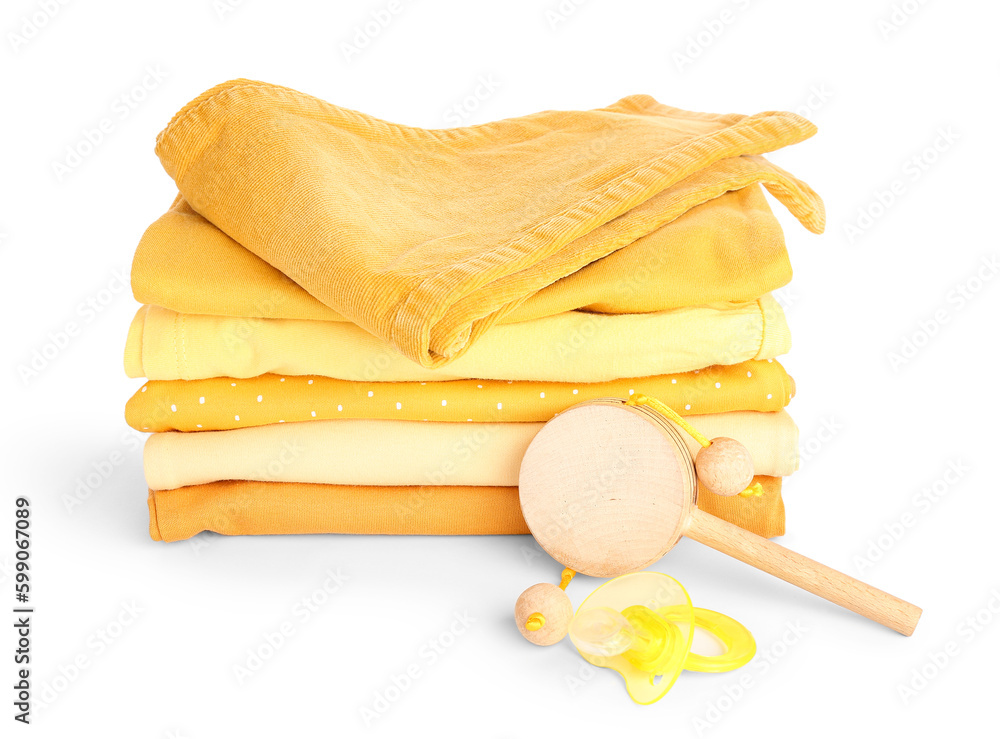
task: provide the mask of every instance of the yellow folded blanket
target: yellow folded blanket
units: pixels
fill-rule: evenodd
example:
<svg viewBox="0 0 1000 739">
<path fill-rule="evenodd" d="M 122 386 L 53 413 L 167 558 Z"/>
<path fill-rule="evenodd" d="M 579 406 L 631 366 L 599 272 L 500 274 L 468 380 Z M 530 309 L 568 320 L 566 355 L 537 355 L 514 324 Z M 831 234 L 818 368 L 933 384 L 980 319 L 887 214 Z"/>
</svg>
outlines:
<svg viewBox="0 0 1000 739">
<path fill-rule="evenodd" d="M 215 377 L 247 378 L 269 373 L 288 375 L 319 375 L 345 380 L 371 382 L 439 381 L 465 378 L 565 382 L 592 382 L 670 374 L 779 356 L 790 348 L 790 338 L 783 311 L 773 297 L 766 295 L 753 302 L 728 306 L 700 306 L 655 313 L 610 316 L 573 311 L 531 321 L 495 326 L 470 350 L 441 370 L 423 367 L 407 359 L 383 341 L 351 323 L 316 320 L 268 319 L 181 314 L 155 306 L 141 307 L 130 326 L 125 355 L 127 375 L 155 380 L 200 379 Z"/>
<path fill-rule="evenodd" d="M 816 128 L 797 114 L 774 112 L 751 116 L 692 113 L 662 105 L 647 96 L 632 96 L 604 109 L 582 112 L 550 111 L 468 128 L 425 130 L 388 123 L 285 88 L 238 79 L 209 90 L 181 110 L 158 137 L 156 151 L 186 201 L 206 219 L 338 313 L 395 347 L 402 355 L 428 368 L 453 360 L 532 294 L 633 242 L 724 193 L 761 182 L 810 230 L 821 231 L 824 217 L 820 200 L 807 186 L 757 155 L 809 138 Z"/>
<path fill-rule="evenodd" d="M 156 433 L 148 438 L 143 452 L 147 486 L 155 491 L 230 479 L 348 485 L 435 485 L 516 486 L 521 460 L 529 444 L 543 423 L 450 423 L 384 420 L 332 420 L 277 424 L 222 431 Z M 785 477 L 797 469 L 799 432 L 785 410 L 773 413 L 737 412 L 699 416 L 696 428 L 708 437 L 725 436 L 740 440 L 749 449 L 757 474 Z M 692 455 L 700 448 L 692 438 L 687 438 Z"/>
<path fill-rule="evenodd" d="M 359 383 L 318 376 L 284 376 L 268 374 L 248 379 L 222 377 L 199 380 L 149 381 L 128 400 L 125 413 L 128 424 L 141 432 L 223 430 L 276 423 L 332 419 L 386 419 L 449 422 L 543 422 L 576 403 L 597 398 L 629 396 L 638 387 L 688 416 L 742 410 L 772 412 L 784 408 L 794 394 L 794 382 L 776 360 L 716 366 L 681 374 L 591 383 L 510 382 L 491 380 L 462 380 L 422 383 Z"/>
<path fill-rule="evenodd" d="M 578 309 L 609 314 L 656 312 L 681 307 L 720 302 L 746 302 L 787 284 L 792 275 L 781 227 L 771 211 L 760 187 L 754 185 L 722 195 L 692 209 L 667 225 L 539 290 L 504 318 L 502 322 L 518 322 Z M 161 306 L 182 313 L 252 317 L 333 320 L 347 320 L 195 212 L 179 195 L 168 211 L 146 230 L 137 248 L 131 271 L 132 292 L 138 302 Z"/>
<path fill-rule="evenodd" d="M 230 535 L 303 534 L 379 534 L 458 535 L 529 534 L 520 509 L 517 487 L 410 486 L 406 487 L 370 487 L 231 480 L 169 490 L 149 491 L 150 535 L 153 540 L 170 542 L 187 539 L 205 530 Z M 701 490 L 698 507 L 764 537 L 772 537 L 784 534 L 784 510 L 781 494 L 781 478 L 758 476 L 753 479 L 762 485 L 763 494 L 755 498 L 723 497 Z"/>
</svg>

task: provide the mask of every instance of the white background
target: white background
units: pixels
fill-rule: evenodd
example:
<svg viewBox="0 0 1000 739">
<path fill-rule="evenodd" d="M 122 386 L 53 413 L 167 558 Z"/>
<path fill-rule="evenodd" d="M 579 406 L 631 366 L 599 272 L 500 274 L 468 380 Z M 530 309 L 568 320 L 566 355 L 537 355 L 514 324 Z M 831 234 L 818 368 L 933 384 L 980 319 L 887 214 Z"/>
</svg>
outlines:
<svg viewBox="0 0 1000 739">
<path fill-rule="evenodd" d="M 976 282 L 982 259 L 997 255 L 997 5 L 989 2 L 626 2 L 446 2 L 399 0 L 399 12 L 350 60 L 343 47 L 386 2 L 343 3 L 188 0 L 168 3 L 7 1 L 3 9 L 0 252 L 3 265 L 3 495 L 0 542 L 2 609 L 12 608 L 13 499 L 27 494 L 33 509 L 34 688 L 51 702 L 15 731 L 47 736 L 193 737 L 434 733 L 541 737 L 649 732 L 648 736 L 932 736 L 995 732 L 996 659 L 1000 637 L 997 559 L 997 345 L 1000 278 Z M 796 345 L 785 363 L 799 387 L 790 411 L 801 427 L 805 463 L 786 486 L 789 546 L 924 606 L 925 616 L 909 640 L 687 540 L 656 566 L 685 583 L 695 603 L 732 615 L 753 630 L 760 650 L 755 663 L 728 675 L 683 674 L 669 696 L 652 707 L 634 706 L 613 672 L 591 674 L 568 642 L 543 650 L 524 642 L 512 626 L 512 602 L 528 584 L 557 580 L 561 567 L 533 548 L 530 538 L 201 537 L 169 545 L 149 540 L 141 454 L 123 419 L 124 402 L 140 384 L 122 373 L 122 348 L 135 303 L 117 281 L 145 227 L 166 209 L 175 191 L 153 153 L 154 136 L 185 101 L 235 76 L 282 84 L 389 120 L 427 127 L 479 122 L 552 108 L 592 108 L 640 91 L 676 107 L 717 112 L 799 109 L 819 125 L 819 136 L 772 157 L 824 195 L 829 215 L 827 234 L 811 236 L 776 206 L 786 231 L 796 279 L 782 294 Z M 233 670 L 286 620 L 295 633 L 242 685 Z M 293 610 L 337 569 L 348 579 L 305 624 Z M 67 175 L 53 168 L 105 117 L 113 128 Z M 34 377 L 18 372 L 71 321 L 81 329 Z M 413 664 L 421 675 L 369 725 L 362 714 Z M 952 641 L 954 657 L 905 702 L 899 689 Z M 452 626 L 457 612 L 476 619 L 432 664 L 426 646 Z M 111 459 L 113 469 L 72 510 L 64 503 L 86 477 Z M 1 685 L 13 684 L 13 630 L 4 628 Z M 853 244 L 844 230 L 861 208 L 878 214 Z M 877 563 L 860 564 L 881 534 L 906 519 L 899 541 L 883 538 Z M 453 108 L 475 92 L 481 76 L 495 88 L 462 112 Z M 12 693 L 5 686 L 1 734 L 12 737 Z M 903 192 L 879 214 L 877 194 L 898 180 Z M 111 624 L 132 600 L 142 613 L 122 630 Z M 568 590 L 576 604 L 599 583 L 581 577 Z M 901 365 L 890 360 L 909 338 L 921 347 Z M 935 483 L 943 494 L 929 506 L 913 499 Z M 81 654 L 88 666 L 72 679 L 59 678 Z M 166 78 L 136 93 L 150 67 Z M 967 470 L 942 483 L 950 464 Z M 101 650 L 100 632 L 118 636 Z M 962 629 L 977 614 L 985 626 Z M 963 301 L 955 290 L 980 288 Z"/>
</svg>

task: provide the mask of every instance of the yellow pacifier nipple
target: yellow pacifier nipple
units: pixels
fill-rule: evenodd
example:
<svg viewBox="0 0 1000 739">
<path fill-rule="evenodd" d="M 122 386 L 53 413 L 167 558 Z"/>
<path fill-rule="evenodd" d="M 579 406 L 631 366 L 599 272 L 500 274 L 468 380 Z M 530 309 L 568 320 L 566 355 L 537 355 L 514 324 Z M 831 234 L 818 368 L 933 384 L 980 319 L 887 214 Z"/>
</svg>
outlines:
<svg viewBox="0 0 1000 739">
<path fill-rule="evenodd" d="M 611 608 L 603 607 L 596 607 L 578 612 L 571 625 L 571 639 L 578 649 L 589 654 L 607 657 L 623 654 L 631 648 L 633 641 L 633 633 L 631 624 L 623 614 Z"/>
<path fill-rule="evenodd" d="M 694 626 L 694 613 L 688 594 L 676 580 L 658 572 L 639 572 L 618 577 L 597 588 L 582 604 L 570 624 L 569 635 L 581 655 L 590 663 L 615 670 L 624 678 L 629 695 L 638 703 L 647 704 L 657 701 L 668 691 L 682 670 L 690 647 Z M 669 621 L 660 614 L 661 608 L 670 614 Z"/>
<path fill-rule="evenodd" d="M 668 668 L 672 656 L 679 647 L 683 648 L 683 635 L 680 627 L 664 618 L 646 606 L 636 605 L 625 609 L 622 613 L 632 627 L 634 635 L 632 648 L 622 655 L 639 670 L 648 673 L 654 677 L 661 674 Z"/>
</svg>

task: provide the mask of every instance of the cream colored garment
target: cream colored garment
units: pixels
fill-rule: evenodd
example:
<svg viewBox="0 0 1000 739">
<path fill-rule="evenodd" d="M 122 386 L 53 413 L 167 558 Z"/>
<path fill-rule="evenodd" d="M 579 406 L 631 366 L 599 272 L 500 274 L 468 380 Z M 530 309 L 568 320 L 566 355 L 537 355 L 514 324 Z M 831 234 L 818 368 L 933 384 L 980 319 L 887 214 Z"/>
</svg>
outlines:
<svg viewBox="0 0 1000 739">
<path fill-rule="evenodd" d="M 224 480 L 245 480 L 381 486 L 429 485 L 517 486 L 521 458 L 543 423 L 475 424 L 357 419 L 289 423 L 214 432 L 166 432 L 151 435 L 144 448 L 144 468 L 149 489 L 160 490 Z M 741 440 L 752 454 L 756 474 L 774 476 L 790 475 L 798 465 L 798 431 L 789 415 L 784 411 L 773 413 L 737 412 L 697 417 L 696 428 L 708 437 L 725 436 Z M 693 455 L 700 448 L 694 440 L 684 434 Z"/>
<path fill-rule="evenodd" d="M 531 321 L 495 326 L 464 354 L 443 369 L 429 369 L 410 361 L 379 339 L 355 325 L 342 322 L 280 319 L 256 319 L 180 314 L 154 306 L 145 306 L 138 311 L 129 331 L 124 361 L 129 377 L 146 377 L 152 380 L 201 379 L 216 377 L 248 378 L 263 374 L 318 375 L 353 381 L 381 382 L 450 380 L 463 378 L 567 382 L 602 382 L 621 378 L 673 374 L 716 365 L 730 365 L 748 360 L 774 358 L 790 349 L 790 337 L 782 309 L 768 294 L 754 302 L 725 307 L 691 307 L 656 313 L 611 316 L 573 311 Z"/>
</svg>

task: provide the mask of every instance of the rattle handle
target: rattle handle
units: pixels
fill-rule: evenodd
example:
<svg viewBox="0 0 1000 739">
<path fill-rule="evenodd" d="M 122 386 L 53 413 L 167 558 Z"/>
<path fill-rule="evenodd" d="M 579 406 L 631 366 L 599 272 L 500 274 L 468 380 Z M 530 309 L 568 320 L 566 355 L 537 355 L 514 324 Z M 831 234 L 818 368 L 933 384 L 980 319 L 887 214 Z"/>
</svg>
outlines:
<svg viewBox="0 0 1000 739">
<path fill-rule="evenodd" d="M 706 545 L 888 627 L 906 636 L 913 633 L 922 612 L 920 608 L 766 539 L 695 508 L 692 512 L 686 535 Z"/>
</svg>

